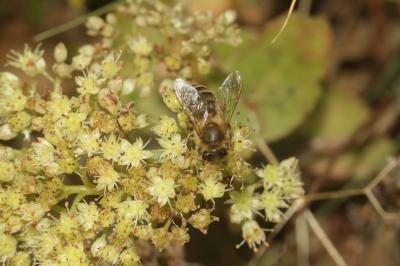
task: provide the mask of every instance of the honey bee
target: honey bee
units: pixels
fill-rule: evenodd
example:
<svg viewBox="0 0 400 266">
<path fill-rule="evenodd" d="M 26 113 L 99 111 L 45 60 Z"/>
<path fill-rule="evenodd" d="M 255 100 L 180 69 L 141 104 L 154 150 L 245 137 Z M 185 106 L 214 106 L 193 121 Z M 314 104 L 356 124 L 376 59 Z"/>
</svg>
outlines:
<svg viewBox="0 0 400 266">
<path fill-rule="evenodd" d="M 239 72 L 235 71 L 228 76 L 219 88 L 214 93 L 205 86 L 196 84 L 192 84 L 182 79 L 176 79 L 174 86 L 175 93 L 183 109 L 188 116 L 196 132 L 195 142 L 204 160 L 211 161 L 217 160 L 223 158 L 227 155 L 231 136 L 230 129 L 230 122 L 240 96 L 242 89 L 242 80 Z"/>
</svg>

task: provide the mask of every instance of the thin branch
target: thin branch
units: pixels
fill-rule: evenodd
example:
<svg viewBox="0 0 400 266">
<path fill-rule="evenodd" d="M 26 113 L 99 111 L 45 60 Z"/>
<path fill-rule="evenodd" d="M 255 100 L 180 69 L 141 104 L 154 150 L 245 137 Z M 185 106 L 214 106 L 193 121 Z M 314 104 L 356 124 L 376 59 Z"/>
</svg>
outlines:
<svg viewBox="0 0 400 266">
<path fill-rule="evenodd" d="M 89 195 L 100 195 L 101 193 L 101 191 L 97 191 L 96 189 L 87 187 L 84 185 L 64 185 L 64 187 L 63 191 L 57 199 L 59 199 L 56 201 L 59 201 L 73 194 L 78 194 L 86 196 Z"/>
<path fill-rule="evenodd" d="M 309 228 L 306 220 L 303 214 L 296 219 L 295 227 L 296 237 L 296 242 L 298 262 L 298 266 L 309 266 L 310 264 L 309 257 L 310 253 L 310 249 Z"/>
<path fill-rule="evenodd" d="M 378 214 L 382 216 L 382 217 L 385 216 L 385 212 L 383 208 L 376 197 L 375 196 L 372 192 L 373 191 L 367 190 L 365 193 L 372 206 L 373 206 L 378 213 Z"/>
<path fill-rule="evenodd" d="M 96 190 L 95 188 L 91 188 L 87 187 L 84 185 L 65 185 L 64 188 L 64 193 L 69 195 L 72 194 L 79 194 L 96 195 L 101 194 L 101 191 Z"/>
<path fill-rule="evenodd" d="M 258 148 L 263 155 L 270 163 L 275 165 L 279 164 L 279 162 L 277 158 L 266 142 L 263 138 L 259 136 L 259 137 L 256 138 L 256 143 Z"/>
<path fill-rule="evenodd" d="M 275 36 L 271 42 L 271 43 L 275 43 L 276 41 L 279 37 L 283 31 L 286 27 L 294 9 L 296 2 L 296 0 L 292 0 L 288 13 L 282 26 L 279 31 Z"/>
<path fill-rule="evenodd" d="M 375 188 L 383 179 L 389 175 L 389 173 L 399 165 L 399 160 L 395 159 L 391 159 L 385 167 L 370 181 L 368 185 L 362 188 L 355 189 L 351 189 L 339 191 L 325 192 L 314 193 L 304 196 L 304 200 L 308 202 L 323 200 L 332 199 L 336 199 L 346 197 L 359 196 L 365 194 L 368 198 L 367 192 L 371 192 L 373 188 Z"/>
<path fill-rule="evenodd" d="M 343 258 L 334 246 L 314 216 L 309 210 L 304 211 L 304 215 L 310 227 L 326 250 L 336 264 L 336 265 L 341 266 L 345 266 L 347 265 Z"/>
<path fill-rule="evenodd" d="M 390 212 L 385 211 L 384 209 L 372 191 L 368 190 L 365 193 L 368 199 L 373 207 L 382 218 L 386 220 L 396 220 L 396 221 L 400 219 L 400 213 Z"/>
<path fill-rule="evenodd" d="M 33 39 L 35 42 L 39 42 L 49 38 L 67 31 L 78 26 L 82 24 L 86 21 L 88 17 L 93 16 L 99 16 L 104 14 L 112 10 L 118 4 L 124 1 L 125 0 L 117 0 L 113 2 L 103 6 L 91 12 L 72 20 L 58 26 L 52 28 L 46 31 L 40 33 L 34 36 Z"/>
<path fill-rule="evenodd" d="M 283 221 L 282 221 L 274 226 L 273 231 L 273 232 L 269 234 L 267 238 L 267 242 L 270 243 L 276 236 L 284 227 L 287 223 L 297 212 L 300 209 L 304 206 L 304 202 L 303 198 L 299 198 L 301 199 L 297 199 L 285 213 L 283 217 L 284 217 Z"/>
<path fill-rule="evenodd" d="M 367 190 L 367 188 L 371 190 L 377 186 L 379 182 L 381 182 L 393 169 L 399 165 L 399 160 L 395 159 L 391 159 L 388 163 L 380 172 L 368 185 L 366 188 Z"/>
<path fill-rule="evenodd" d="M 351 189 L 339 191 L 322 192 L 314 193 L 304 196 L 304 200 L 308 202 L 324 200 L 331 199 L 336 199 L 345 197 L 360 196 L 365 194 L 365 189 L 363 188 L 359 188 L 361 189 Z"/>
<path fill-rule="evenodd" d="M 81 200 L 87 195 L 83 194 L 77 194 L 74 200 L 73 201 L 72 206 L 71 204 L 71 209 L 72 209 L 76 208 L 77 204 L 81 202 Z"/>
<path fill-rule="evenodd" d="M 350 189 L 342 191 L 324 192 L 310 194 L 295 201 L 289 209 L 285 213 L 283 221 L 275 225 L 273 232 L 269 234 L 266 240 L 269 244 L 276 236 L 285 226 L 292 217 L 307 203 L 315 201 L 348 197 L 365 195 L 383 219 L 400 219 L 400 214 L 386 212 L 373 194 L 371 188 L 373 188 L 381 181 L 399 164 L 399 160 L 390 160 L 388 164 L 377 174 L 367 186 L 357 189 Z M 341 256 L 332 244 L 321 227 L 320 226 L 312 213 L 307 209 L 304 214 L 309 225 L 338 266 L 347 265 Z M 277 164 L 276 156 L 274 161 L 274 155 L 262 138 L 257 138 L 257 143 L 261 152 L 271 163 L 275 161 Z M 268 249 L 268 246 L 262 246 L 249 263 L 248 266 L 255 266 L 259 260 L 263 257 Z"/>
</svg>

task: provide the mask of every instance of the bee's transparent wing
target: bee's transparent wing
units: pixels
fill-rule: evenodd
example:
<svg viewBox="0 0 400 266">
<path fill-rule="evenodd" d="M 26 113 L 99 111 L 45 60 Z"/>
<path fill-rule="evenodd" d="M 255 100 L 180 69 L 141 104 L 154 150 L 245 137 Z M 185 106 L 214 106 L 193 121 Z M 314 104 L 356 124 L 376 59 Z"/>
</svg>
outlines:
<svg viewBox="0 0 400 266">
<path fill-rule="evenodd" d="M 243 85 L 241 77 L 239 71 L 235 71 L 228 76 L 222 84 L 217 91 L 217 93 L 220 103 L 222 103 L 222 107 L 224 119 L 228 125 L 235 110 L 237 104 L 240 97 Z"/>
<path fill-rule="evenodd" d="M 208 112 L 206 104 L 202 101 L 196 88 L 191 84 L 182 79 L 176 79 L 174 86 L 175 93 L 181 105 L 185 112 L 189 117 L 194 127 L 199 135 L 200 130 L 203 126 L 208 117 Z"/>
</svg>

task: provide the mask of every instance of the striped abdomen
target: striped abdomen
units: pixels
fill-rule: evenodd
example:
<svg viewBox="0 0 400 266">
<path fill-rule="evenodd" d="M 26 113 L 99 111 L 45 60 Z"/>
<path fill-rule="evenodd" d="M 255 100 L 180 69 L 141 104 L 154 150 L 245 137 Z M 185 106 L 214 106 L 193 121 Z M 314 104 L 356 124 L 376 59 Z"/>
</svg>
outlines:
<svg viewBox="0 0 400 266">
<path fill-rule="evenodd" d="M 193 85 L 196 89 L 199 95 L 199 100 L 201 107 L 197 106 L 195 110 L 192 110 L 193 114 L 201 121 L 203 119 L 204 123 L 199 136 L 203 143 L 207 145 L 211 148 L 217 147 L 223 142 L 225 137 L 223 128 L 221 128 L 220 118 L 217 114 L 218 108 L 215 95 L 206 87 L 201 85 Z"/>
<path fill-rule="evenodd" d="M 192 106 L 193 110 L 191 110 L 192 112 L 196 117 L 196 118 L 200 120 L 205 118 L 207 120 L 211 119 L 215 117 L 217 112 L 216 99 L 215 95 L 206 87 L 201 85 L 197 85 L 193 85 L 193 86 L 197 91 L 199 95 L 199 102 L 195 104 L 197 105 Z M 204 116 L 206 115 L 207 117 Z"/>
</svg>

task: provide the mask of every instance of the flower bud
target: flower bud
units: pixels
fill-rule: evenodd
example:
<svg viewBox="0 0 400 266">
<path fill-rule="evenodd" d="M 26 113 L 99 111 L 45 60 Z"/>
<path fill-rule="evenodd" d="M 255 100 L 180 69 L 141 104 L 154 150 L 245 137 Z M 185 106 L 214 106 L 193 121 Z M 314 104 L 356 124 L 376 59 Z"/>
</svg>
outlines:
<svg viewBox="0 0 400 266">
<path fill-rule="evenodd" d="M 226 11 L 221 15 L 223 20 L 223 23 L 226 25 L 232 24 L 236 19 L 237 15 L 235 10 L 228 10 Z"/>
<path fill-rule="evenodd" d="M 16 173 L 16 169 L 14 167 L 13 163 L 10 162 L 0 161 L 0 183 L 3 183 L 12 181 L 15 177 Z"/>
<path fill-rule="evenodd" d="M 115 25 L 117 24 L 117 18 L 115 14 L 111 13 L 110 13 L 106 15 L 106 21 L 108 24 Z"/>
<path fill-rule="evenodd" d="M 136 86 L 136 81 L 133 79 L 127 79 L 123 81 L 123 85 L 121 95 L 128 95 L 134 91 Z"/>
<path fill-rule="evenodd" d="M 82 70 L 86 68 L 90 63 L 92 58 L 89 56 L 81 55 L 77 55 L 72 58 L 72 64 L 71 64 L 74 69 L 78 70 Z"/>
<path fill-rule="evenodd" d="M 4 262 L 9 259 L 13 257 L 15 255 L 17 247 L 17 241 L 13 236 L 0 233 L 0 258 L 2 262 Z"/>
<path fill-rule="evenodd" d="M 60 42 L 61 43 L 58 43 L 54 50 L 54 57 L 56 61 L 56 62 L 60 63 L 64 62 L 67 58 L 67 50 L 64 44 Z"/>
<path fill-rule="evenodd" d="M 110 37 L 112 36 L 114 32 L 114 28 L 110 25 L 106 24 L 106 26 L 105 24 L 101 31 L 101 35 L 105 37 Z"/>
<path fill-rule="evenodd" d="M 58 63 L 60 64 L 55 64 L 53 68 L 54 72 L 61 78 L 66 78 L 70 77 L 72 70 L 70 65 L 63 63 Z"/>
<path fill-rule="evenodd" d="M 6 140 L 4 141 L 10 140 L 16 137 L 17 135 L 17 133 L 12 131 L 12 129 L 10 125 L 9 124 L 5 124 L 1 126 L 0 127 L 0 140 Z"/>
<path fill-rule="evenodd" d="M 2 86 L 8 86 L 12 88 L 16 88 L 20 86 L 21 85 L 21 81 L 20 80 L 17 76 L 12 73 L 8 72 L 1 72 L 0 75 L 0 84 L 2 84 Z"/>
<path fill-rule="evenodd" d="M 86 26 L 88 35 L 92 36 L 96 36 L 100 30 L 104 27 L 105 23 L 103 19 L 97 16 L 91 16 L 93 17 L 89 17 L 85 25 Z"/>
</svg>

